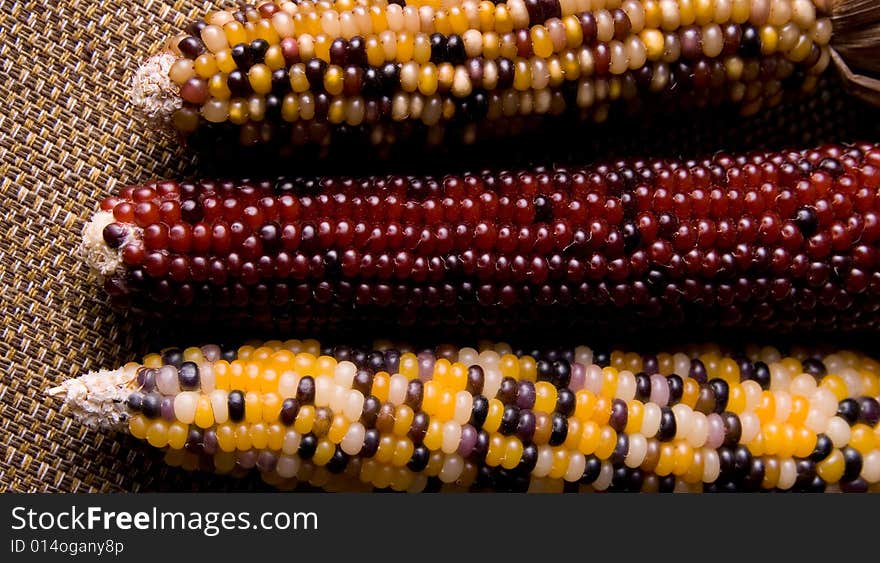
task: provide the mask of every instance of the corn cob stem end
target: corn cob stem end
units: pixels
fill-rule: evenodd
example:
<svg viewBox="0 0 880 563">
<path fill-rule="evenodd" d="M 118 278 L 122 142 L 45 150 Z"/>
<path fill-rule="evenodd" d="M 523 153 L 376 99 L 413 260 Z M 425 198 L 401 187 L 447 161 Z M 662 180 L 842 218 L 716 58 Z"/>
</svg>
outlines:
<svg viewBox="0 0 880 563">
<path fill-rule="evenodd" d="M 102 370 L 66 380 L 60 385 L 47 390 L 46 394 L 51 397 L 62 397 L 68 412 L 89 428 L 123 431 L 128 418 L 125 401 L 131 392 L 130 385 L 134 376 L 123 369 L 116 370 Z"/>
<path fill-rule="evenodd" d="M 116 249 L 110 247 L 106 242 L 103 233 L 106 226 L 116 221 L 111 211 L 97 211 L 83 227 L 81 244 L 79 249 L 80 255 L 94 273 L 103 276 L 111 274 L 119 269 L 122 265 L 122 245 Z M 132 227 L 126 226 L 128 232 L 123 241 L 124 242 L 130 238 L 137 235 Z"/>
<path fill-rule="evenodd" d="M 171 132 L 171 114 L 181 106 L 181 100 L 177 93 L 177 89 L 169 78 L 169 71 L 176 59 L 175 55 L 166 51 L 149 57 L 136 71 L 132 79 L 129 97 L 134 107 L 143 115 L 151 129 Z"/>
</svg>

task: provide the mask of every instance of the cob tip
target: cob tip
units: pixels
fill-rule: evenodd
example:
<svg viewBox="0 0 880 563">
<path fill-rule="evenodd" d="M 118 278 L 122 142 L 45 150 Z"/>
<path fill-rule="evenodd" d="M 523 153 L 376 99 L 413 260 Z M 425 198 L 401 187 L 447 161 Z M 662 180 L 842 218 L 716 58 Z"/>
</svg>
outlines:
<svg viewBox="0 0 880 563">
<path fill-rule="evenodd" d="M 177 94 L 177 90 L 169 77 L 169 71 L 176 59 L 173 53 L 165 51 L 147 58 L 135 72 L 130 86 L 129 97 L 133 106 L 141 113 L 148 122 L 149 128 L 165 131 L 171 131 L 171 114 L 182 105 L 181 99 Z"/>
<path fill-rule="evenodd" d="M 123 369 L 101 370 L 63 381 L 60 385 L 47 390 L 46 395 L 50 397 L 62 397 L 64 405 L 70 414 L 86 426 L 97 429 L 124 430 L 128 417 L 125 400 L 131 392 L 130 388 L 134 375 Z"/>
<path fill-rule="evenodd" d="M 80 255 L 94 273 L 102 277 L 113 273 L 122 266 L 122 244 L 116 249 L 111 248 L 104 239 L 103 232 L 106 226 L 116 221 L 112 212 L 102 210 L 95 213 L 92 217 L 84 226 L 82 232 L 82 239 L 79 249 Z M 123 240 L 123 244 L 130 237 L 137 235 L 132 228 L 124 226 L 127 230 L 127 235 Z"/>
</svg>

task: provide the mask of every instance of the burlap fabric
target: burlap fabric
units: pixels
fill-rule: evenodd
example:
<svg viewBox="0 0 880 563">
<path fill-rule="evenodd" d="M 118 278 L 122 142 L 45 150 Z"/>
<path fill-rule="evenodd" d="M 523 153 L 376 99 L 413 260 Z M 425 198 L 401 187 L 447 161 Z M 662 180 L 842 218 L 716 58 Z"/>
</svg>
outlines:
<svg viewBox="0 0 880 563">
<path fill-rule="evenodd" d="M 54 2 L 1 0 L 0 7 L 0 187 L 4 220 L 0 225 L 0 299 L 3 321 L 0 330 L 0 491 L 58 491 L 75 492 L 244 490 L 263 487 L 257 478 L 240 480 L 198 473 L 191 474 L 163 465 L 162 454 L 126 436 L 89 431 L 57 409 L 58 403 L 44 396 L 44 391 L 66 378 L 90 370 L 117 366 L 165 345 L 192 343 L 199 336 L 181 323 L 153 323 L 112 311 L 75 253 L 81 227 L 99 200 L 119 186 L 193 172 L 189 159 L 164 138 L 142 131 L 124 98 L 132 68 L 168 35 L 211 7 L 211 2 L 159 0 L 102 3 L 91 0 L 65 0 Z M 839 107 L 812 110 L 816 135 L 792 136 L 785 127 L 777 130 L 784 141 L 796 143 L 847 137 L 827 125 L 826 112 L 839 112 Z M 803 129 L 802 115 L 794 113 L 779 122 Z M 685 140 L 710 150 L 699 138 L 684 132 Z"/>
</svg>

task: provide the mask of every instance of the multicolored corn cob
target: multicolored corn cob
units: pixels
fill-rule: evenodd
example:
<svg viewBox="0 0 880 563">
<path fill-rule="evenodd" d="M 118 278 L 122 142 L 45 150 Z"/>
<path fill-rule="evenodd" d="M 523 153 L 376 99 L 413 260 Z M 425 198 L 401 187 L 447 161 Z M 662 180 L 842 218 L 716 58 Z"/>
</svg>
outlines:
<svg viewBox="0 0 880 563">
<path fill-rule="evenodd" d="M 604 122 L 612 105 L 651 103 L 684 109 L 733 103 L 743 115 L 779 103 L 785 91 L 810 91 L 830 62 L 831 18 L 810 0 L 542 0 L 411 2 L 352 0 L 291 2 L 278 0 L 211 13 L 168 41 L 166 50 L 148 59 L 135 75 L 131 99 L 156 125 L 209 145 L 212 139 L 233 137 L 243 146 L 268 143 L 329 145 L 336 137 L 357 137 L 376 145 L 393 144 L 416 135 L 432 145 L 453 141 L 471 142 L 496 127 L 532 115 L 568 115 Z"/>
<path fill-rule="evenodd" d="M 281 322 L 298 329 L 339 326 L 359 320 L 388 321 L 392 324 L 536 326 L 549 319 L 557 326 L 649 320 L 656 327 L 688 325 L 748 327 L 775 332 L 797 328 L 837 331 L 877 327 L 880 300 L 880 145 L 858 144 L 795 152 L 719 155 L 700 161 L 626 160 L 592 166 L 486 172 L 438 177 L 291 178 L 274 181 L 162 181 L 122 189 L 117 196 L 107 197 L 84 230 L 83 252 L 88 263 L 104 277 L 104 287 L 115 305 L 150 314 L 200 320 Z"/>
<path fill-rule="evenodd" d="M 269 484 L 291 488 L 301 481 L 330 490 L 368 490 L 373 487 L 415 492 L 426 490 L 585 491 L 880 491 L 880 362 L 860 354 L 842 351 L 827 354 L 796 348 L 786 357 L 770 346 L 727 355 L 714 346 L 695 347 L 684 352 L 643 355 L 619 350 L 607 353 L 585 347 L 517 351 L 504 344 L 484 344 L 480 350 L 446 345 L 426 350 L 380 345 L 371 350 L 341 346 L 322 348 L 316 340 L 269 341 L 226 350 L 216 346 L 165 350 L 113 371 L 90 373 L 48 391 L 63 396 L 72 413 L 91 426 L 120 429 L 165 451 L 168 464 L 242 475 L 255 466 Z"/>
</svg>

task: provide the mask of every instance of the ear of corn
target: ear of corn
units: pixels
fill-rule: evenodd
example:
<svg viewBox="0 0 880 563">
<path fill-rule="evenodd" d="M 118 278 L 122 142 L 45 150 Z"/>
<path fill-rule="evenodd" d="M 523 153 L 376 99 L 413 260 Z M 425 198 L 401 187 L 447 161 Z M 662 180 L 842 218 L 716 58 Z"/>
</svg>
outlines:
<svg viewBox="0 0 880 563">
<path fill-rule="evenodd" d="M 811 90 L 830 61 L 831 22 L 807 0 L 718 0 L 684 4 L 674 1 L 515 0 L 497 4 L 472 0 L 442 3 L 343 2 L 265 2 L 211 13 L 168 41 L 167 50 L 151 58 L 136 74 L 132 98 L 152 120 L 209 145 L 212 139 L 231 136 L 245 146 L 269 143 L 327 145 L 337 138 L 355 137 L 372 144 L 389 144 L 417 134 L 429 143 L 476 140 L 481 124 L 497 124 L 533 115 L 567 115 L 604 121 L 611 105 L 655 101 L 687 111 L 697 106 L 731 104 L 745 115 L 778 103 L 784 91 Z"/>
<path fill-rule="evenodd" d="M 104 287 L 117 307 L 194 320 L 224 320 L 329 330 L 361 319 L 410 326 L 540 326 L 549 319 L 561 326 L 631 325 L 638 318 L 660 328 L 701 322 L 703 327 L 731 326 L 778 332 L 800 329 L 839 331 L 876 327 L 880 295 L 880 145 L 828 145 L 816 150 L 717 156 L 700 161 L 627 160 L 589 166 L 490 171 L 444 176 L 392 176 L 349 178 L 288 178 L 275 181 L 162 181 L 126 188 L 106 199 L 84 233 L 87 260 L 104 274 Z"/>
<path fill-rule="evenodd" d="M 152 446 L 165 449 L 169 464 L 241 475 L 256 467 L 267 482 L 285 488 L 304 482 L 331 490 L 363 490 L 373 487 L 415 492 L 424 490 L 605 491 L 876 491 L 880 482 L 880 362 L 847 350 L 827 353 L 795 348 L 786 356 L 773 348 L 747 348 L 745 353 L 725 353 L 712 345 L 659 354 L 593 350 L 588 347 L 515 350 L 504 344 L 483 344 L 479 350 L 445 345 L 425 350 L 386 345 L 371 349 L 342 346 L 323 348 L 315 340 L 256 342 L 231 351 L 214 346 L 165 350 L 119 369 L 71 380 L 49 393 L 64 394 L 73 413 L 98 426 L 119 426 Z"/>
</svg>

